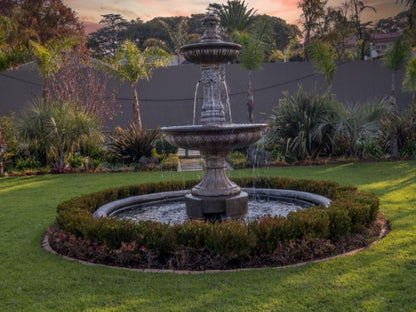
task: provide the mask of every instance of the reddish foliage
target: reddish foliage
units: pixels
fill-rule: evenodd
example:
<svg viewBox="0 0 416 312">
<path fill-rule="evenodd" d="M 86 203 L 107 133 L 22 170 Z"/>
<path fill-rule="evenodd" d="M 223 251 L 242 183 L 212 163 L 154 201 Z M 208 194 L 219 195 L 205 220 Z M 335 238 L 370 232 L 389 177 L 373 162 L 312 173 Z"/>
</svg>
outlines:
<svg viewBox="0 0 416 312">
<path fill-rule="evenodd" d="M 0 15 L 4 15 L 16 19 L 20 30 L 31 30 L 36 33 L 41 43 L 44 43 L 50 39 L 55 38 L 58 36 L 79 35 L 84 35 L 84 26 L 79 21 L 74 11 L 70 8 L 63 4 L 62 0 L 0 0 Z"/>
<path fill-rule="evenodd" d="M 63 101 L 68 101 L 73 103 L 86 111 L 94 114 L 102 120 L 112 120 L 115 115 L 121 111 L 121 107 L 117 105 L 114 97 L 116 90 L 109 90 L 109 83 L 108 76 L 102 72 L 95 69 L 89 61 L 88 54 L 84 51 L 78 51 L 65 57 L 64 65 L 54 77 L 49 80 L 48 83 L 50 97 Z"/>
</svg>

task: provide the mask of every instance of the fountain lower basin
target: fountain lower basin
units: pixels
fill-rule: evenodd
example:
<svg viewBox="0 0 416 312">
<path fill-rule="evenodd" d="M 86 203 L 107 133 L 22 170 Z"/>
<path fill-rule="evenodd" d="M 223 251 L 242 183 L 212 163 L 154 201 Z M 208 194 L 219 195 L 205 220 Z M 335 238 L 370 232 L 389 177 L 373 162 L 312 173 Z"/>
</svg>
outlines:
<svg viewBox="0 0 416 312">
<path fill-rule="evenodd" d="M 181 223 L 189 220 L 185 213 L 184 200 L 185 196 L 190 194 L 190 190 L 184 190 L 180 191 L 176 191 L 156 193 L 131 197 L 114 201 L 106 204 L 97 209 L 93 215 L 95 218 L 108 217 L 114 217 L 136 221 L 147 220 L 172 224 L 177 223 Z M 323 196 L 311 193 L 299 191 L 278 189 L 265 189 L 243 188 L 243 191 L 249 195 L 250 199 L 249 203 L 250 207 L 249 214 L 240 220 L 249 221 L 267 215 L 284 217 L 290 212 L 318 205 L 328 207 L 331 201 L 327 198 Z M 135 217 L 134 210 L 140 211 Z"/>
</svg>

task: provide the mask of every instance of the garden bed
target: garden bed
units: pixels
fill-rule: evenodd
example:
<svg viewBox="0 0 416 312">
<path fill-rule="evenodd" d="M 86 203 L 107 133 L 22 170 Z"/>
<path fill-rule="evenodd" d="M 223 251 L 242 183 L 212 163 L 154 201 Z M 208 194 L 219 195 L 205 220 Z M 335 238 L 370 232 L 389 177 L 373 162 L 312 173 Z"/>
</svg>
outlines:
<svg viewBox="0 0 416 312">
<path fill-rule="evenodd" d="M 92 213 L 100 206 L 108 202 L 126 197 L 151 193 L 184 189 L 191 187 L 197 181 L 154 183 L 114 188 L 72 199 L 59 205 L 56 224 L 48 230 L 49 245 L 60 254 L 95 263 L 143 269 L 167 269 L 192 270 L 229 269 L 286 265 L 328 257 L 368 245 L 378 237 L 383 223 L 383 218 L 377 219 L 379 201 L 375 195 L 358 191 L 355 187 L 341 186 L 333 182 L 305 180 L 295 180 L 287 178 L 258 178 L 256 179 L 234 179 L 240 186 L 253 187 L 289 189 L 316 193 L 330 198 L 332 202 L 328 208 L 316 207 L 290 214 L 287 218 L 279 217 L 264 217 L 248 223 L 233 221 L 212 224 L 200 221 L 192 221 L 181 224 L 170 225 L 147 221 L 137 224 L 112 218 L 93 219 Z"/>
</svg>

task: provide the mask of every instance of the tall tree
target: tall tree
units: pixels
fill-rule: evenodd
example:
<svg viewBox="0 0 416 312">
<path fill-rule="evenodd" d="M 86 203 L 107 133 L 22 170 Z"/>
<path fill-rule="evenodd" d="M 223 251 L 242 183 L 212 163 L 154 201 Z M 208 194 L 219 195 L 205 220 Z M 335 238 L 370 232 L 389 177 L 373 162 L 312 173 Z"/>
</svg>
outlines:
<svg viewBox="0 0 416 312">
<path fill-rule="evenodd" d="M 122 43 L 122 45 L 117 49 L 115 57 L 108 68 L 111 73 L 115 75 L 124 81 L 128 81 L 132 87 L 134 98 L 132 105 L 133 111 L 133 122 L 140 131 L 142 128 L 142 123 L 137 88 L 137 84 L 139 80 L 150 80 L 154 69 L 166 66 L 169 64 L 169 55 L 162 49 L 155 47 L 150 47 L 143 51 L 142 51 L 132 42 L 127 40 Z"/>
<path fill-rule="evenodd" d="M 409 22 L 408 17 L 409 11 L 405 11 L 398 13 L 396 16 L 388 17 L 384 19 L 380 19 L 375 26 L 375 33 L 381 33 L 379 34 L 390 33 L 394 33 L 401 32 L 409 26 Z"/>
<path fill-rule="evenodd" d="M 17 20 L 19 31 L 28 30 L 34 31 L 38 37 L 41 44 L 45 43 L 49 40 L 61 36 L 84 35 L 84 28 L 73 10 L 67 6 L 63 4 L 62 0 L 0 0 L 0 15 L 10 17 L 14 16 Z"/>
<path fill-rule="evenodd" d="M 178 65 L 182 64 L 181 63 L 180 53 L 180 49 L 183 45 L 192 41 L 197 41 L 200 39 L 199 35 L 193 34 L 188 34 L 188 18 L 184 17 L 181 17 L 178 22 L 174 27 L 170 26 L 167 22 L 161 19 L 159 21 L 163 28 L 166 32 L 174 49 L 175 55 L 176 53 Z"/>
<path fill-rule="evenodd" d="M 405 3 L 408 8 L 409 6 L 409 9 L 407 13 L 408 20 L 408 24 L 407 33 L 410 37 L 414 37 L 416 32 L 416 0 L 400 0 L 400 2 Z M 399 0 L 396 0 L 396 2 L 399 2 Z"/>
<path fill-rule="evenodd" d="M 28 44 L 29 40 L 33 39 L 34 40 L 38 39 L 37 34 L 33 31 L 25 31 L 23 32 L 19 29 L 17 20 L 14 17 L 10 18 L 6 16 L 0 16 L 0 71 L 2 71 L 18 65 L 27 61 L 31 58 L 30 52 L 28 48 Z"/>
<path fill-rule="evenodd" d="M 300 22 L 304 29 L 304 49 L 305 59 L 309 60 L 307 51 L 308 47 L 311 42 L 311 38 L 314 33 L 318 30 L 320 19 L 325 16 L 325 7 L 327 3 L 327 0 L 301 0 L 297 5 L 302 11 Z"/>
<path fill-rule="evenodd" d="M 366 0 L 349 0 L 346 4 L 350 11 L 350 18 L 354 25 L 356 35 L 360 43 L 360 59 L 363 60 L 365 55 L 365 48 L 366 42 L 365 33 L 367 29 L 373 22 L 362 22 L 362 15 L 364 11 L 369 10 L 376 12 L 375 8 L 371 6 L 366 4 Z"/>
<path fill-rule="evenodd" d="M 354 30 L 352 22 L 348 18 L 348 13 L 347 8 L 344 3 L 343 6 L 336 8 L 328 7 L 325 16 L 326 17 L 322 19 L 322 23 L 318 34 L 318 38 L 323 41 L 327 42 L 332 45 L 335 50 L 337 54 L 339 59 L 345 60 L 346 56 L 345 49 L 345 45 L 350 36 L 353 34 Z"/>
<path fill-rule="evenodd" d="M 235 31 L 241 32 L 248 31 L 249 27 L 254 23 L 254 18 L 257 12 L 254 8 L 248 9 L 247 5 L 245 1 L 235 0 L 227 0 L 227 4 L 216 4 L 218 3 L 209 4 L 208 10 L 213 12 L 219 16 L 221 25 L 226 31 L 226 34 L 229 35 Z"/>
<path fill-rule="evenodd" d="M 397 157 L 399 155 L 398 150 L 398 135 L 397 131 L 398 125 L 398 113 L 395 90 L 395 75 L 398 70 L 405 64 L 406 60 L 410 55 L 411 51 L 411 46 L 409 42 L 402 36 L 400 36 L 386 53 L 384 57 L 384 63 L 387 68 L 392 72 L 391 93 L 390 100 L 392 108 L 392 117 L 391 121 L 392 125 L 391 144 L 391 152 L 393 157 Z"/>
<path fill-rule="evenodd" d="M 114 58 L 116 50 L 119 44 L 123 39 L 123 31 L 127 28 L 128 24 L 127 20 L 123 18 L 120 14 L 104 14 L 102 18 L 99 23 L 104 25 L 104 27 L 93 33 L 89 37 L 87 44 L 87 46 L 91 51 L 93 55 L 100 58 L 103 57 L 109 57 Z"/>
</svg>

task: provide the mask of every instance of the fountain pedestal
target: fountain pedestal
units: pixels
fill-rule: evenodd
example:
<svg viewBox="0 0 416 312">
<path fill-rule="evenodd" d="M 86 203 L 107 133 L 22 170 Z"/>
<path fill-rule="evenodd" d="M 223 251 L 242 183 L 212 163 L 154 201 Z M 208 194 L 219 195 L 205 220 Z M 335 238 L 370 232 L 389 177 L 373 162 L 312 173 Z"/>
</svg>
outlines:
<svg viewBox="0 0 416 312">
<path fill-rule="evenodd" d="M 243 216 L 247 214 L 248 208 L 248 194 L 245 192 L 240 192 L 238 195 L 228 196 L 206 197 L 208 196 L 196 196 L 192 194 L 185 195 L 186 208 L 186 212 L 189 217 L 196 219 L 205 219 L 208 217 L 218 215 L 223 216 L 227 218 L 235 218 Z"/>
<path fill-rule="evenodd" d="M 199 184 L 192 188 L 191 193 L 185 197 L 187 215 L 193 218 L 197 218 L 202 219 L 209 215 L 221 215 L 227 217 L 237 217 L 245 215 L 247 212 L 248 194 L 241 191 L 240 187 L 230 180 L 226 174 L 225 158 L 228 152 L 227 149 L 223 151 L 205 151 L 201 152 L 205 159 L 206 165 L 205 170 L 205 176 Z"/>
</svg>

